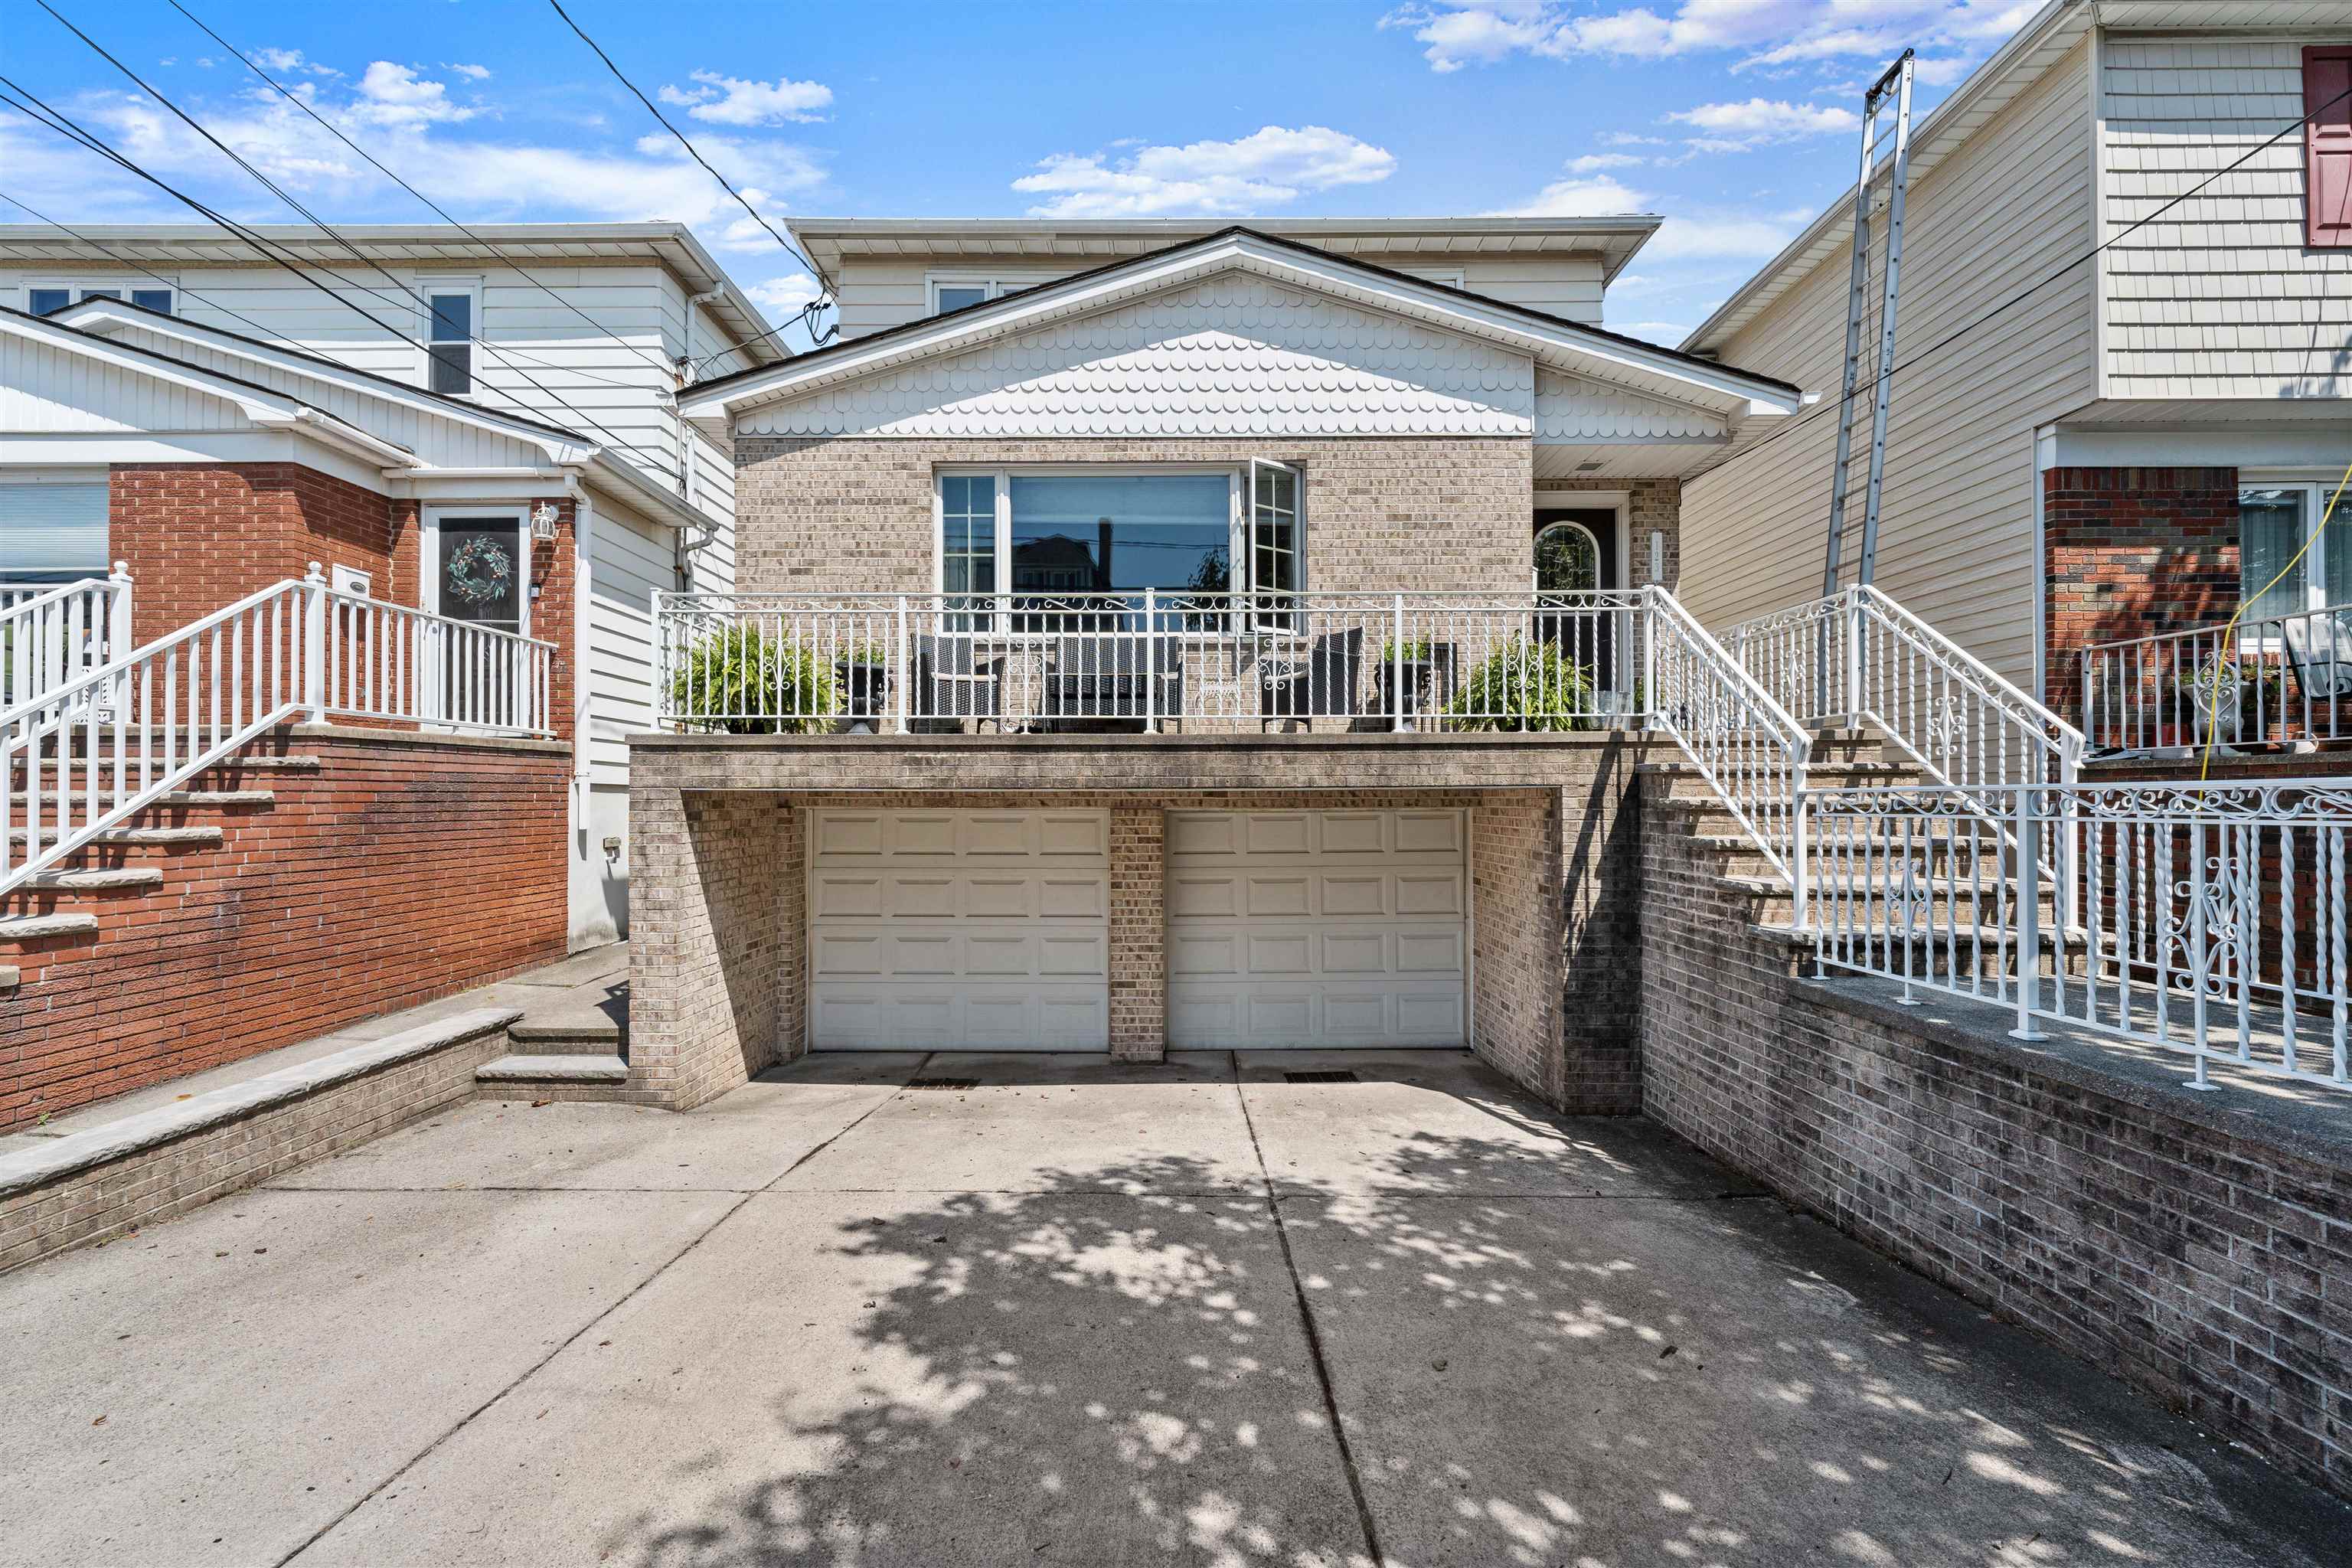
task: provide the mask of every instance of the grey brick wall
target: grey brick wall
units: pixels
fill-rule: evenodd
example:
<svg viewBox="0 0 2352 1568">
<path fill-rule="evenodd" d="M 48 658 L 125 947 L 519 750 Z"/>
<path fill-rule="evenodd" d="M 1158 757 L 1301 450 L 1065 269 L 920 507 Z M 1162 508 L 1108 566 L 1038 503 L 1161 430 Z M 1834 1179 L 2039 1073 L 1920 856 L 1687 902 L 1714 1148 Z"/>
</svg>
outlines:
<svg viewBox="0 0 2352 1568">
<path fill-rule="evenodd" d="M 1447 588 L 1523 593 L 1532 573 L 1532 445 L 1525 440 L 1487 438 L 1275 440 L 1192 439 L 1023 440 L 802 439 L 745 437 L 738 440 L 738 587 L 748 592 L 930 592 L 934 583 L 933 473 L 961 463 L 1234 464 L 1256 457 L 1297 464 L 1306 473 L 1308 587 L 1324 593 Z"/>
<path fill-rule="evenodd" d="M 1642 824 L 1643 1110 L 1865 1242 L 2053 1340 L 2306 1479 L 2352 1495 L 2352 1158 L 2330 1158 L 2272 1131 L 2246 1092 L 2204 1097 L 2132 1080 L 2094 1051 L 2090 1065 L 2009 1044 L 1990 1014 L 1979 1030 L 1864 999 L 1854 983 L 1819 984 L 1795 976 L 1795 949 L 1753 931 L 1750 900 L 1714 881 L 1712 857 L 1690 843 L 1682 816 L 1648 806 Z"/>
<path fill-rule="evenodd" d="M 1679 582 L 1680 566 L 1679 542 L 1682 480 L 1671 479 L 1579 480 L 1545 479 L 1538 482 L 1546 492 L 1541 504 L 1549 507 L 1573 503 L 1573 497 L 1550 493 L 1580 490 L 1621 491 L 1627 493 L 1628 549 L 1631 558 L 1625 564 L 1624 585 L 1636 589 L 1656 584 L 1672 591 Z M 1663 573 L 1654 574 L 1651 570 L 1649 535 L 1654 531 L 1664 534 Z"/>
</svg>

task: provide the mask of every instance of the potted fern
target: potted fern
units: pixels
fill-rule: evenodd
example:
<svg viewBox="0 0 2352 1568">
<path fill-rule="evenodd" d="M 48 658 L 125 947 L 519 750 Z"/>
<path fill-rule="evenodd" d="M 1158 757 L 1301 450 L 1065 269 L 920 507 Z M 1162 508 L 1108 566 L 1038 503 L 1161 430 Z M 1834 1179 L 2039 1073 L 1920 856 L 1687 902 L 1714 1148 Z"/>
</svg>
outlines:
<svg viewBox="0 0 2352 1568">
<path fill-rule="evenodd" d="M 1472 670 L 1446 709 L 1447 728 L 1459 731 L 1563 731 L 1593 728 L 1593 699 L 1591 677 L 1583 668 L 1562 656 L 1557 643 L 1513 638 Z"/>
<path fill-rule="evenodd" d="M 1413 717 L 1425 710 L 1437 664 L 1437 650 L 1430 638 L 1409 639 L 1401 644 L 1392 638 L 1384 642 L 1381 652 L 1380 666 L 1384 700 L 1383 710 L 1388 714 Z"/>
<path fill-rule="evenodd" d="M 795 639 L 771 637 L 754 628 L 737 626 L 716 632 L 691 646 L 671 679 L 672 712 L 693 727 L 713 732 L 735 734 L 788 734 L 818 732 L 830 728 L 836 710 L 836 684 L 831 665 Z"/>
</svg>

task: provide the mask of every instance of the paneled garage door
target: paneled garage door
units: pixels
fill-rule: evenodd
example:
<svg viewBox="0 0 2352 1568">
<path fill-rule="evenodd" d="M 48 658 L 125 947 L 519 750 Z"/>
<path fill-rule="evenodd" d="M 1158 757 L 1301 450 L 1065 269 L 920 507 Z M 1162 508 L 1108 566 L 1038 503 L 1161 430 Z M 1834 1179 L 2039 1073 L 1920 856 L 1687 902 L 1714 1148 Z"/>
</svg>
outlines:
<svg viewBox="0 0 2352 1568">
<path fill-rule="evenodd" d="M 1091 809 L 1021 811 L 821 809 L 812 813 L 808 919 L 811 1043 L 820 1049 L 975 1048 L 1098 1051 L 1108 1049 L 1108 813 Z"/>
<path fill-rule="evenodd" d="M 1459 811 L 1441 810 L 1181 812 L 1168 818 L 1169 1028 L 1171 1047 L 1326 1047 L 1346 1046 L 1461 1046 L 1465 1038 L 1466 960 L 1465 824 Z"/>
</svg>

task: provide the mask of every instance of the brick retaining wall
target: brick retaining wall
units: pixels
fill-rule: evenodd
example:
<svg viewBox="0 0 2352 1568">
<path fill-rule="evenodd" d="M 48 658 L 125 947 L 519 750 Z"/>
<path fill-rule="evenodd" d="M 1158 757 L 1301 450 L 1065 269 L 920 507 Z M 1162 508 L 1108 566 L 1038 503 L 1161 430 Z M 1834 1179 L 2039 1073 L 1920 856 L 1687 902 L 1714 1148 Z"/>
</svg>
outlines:
<svg viewBox="0 0 2352 1568">
<path fill-rule="evenodd" d="M 1677 816 L 1650 807 L 1643 816 L 1643 1108 L 1646 1114 L 1868 1244 L 2049 1338 L 2305 1479 L 2352 1494 L 2352 1137 L 2342 1126 L 2347 1106 L 2320 1104 L 2299 1124 L 2291 1090 L 2189 1095 L 2171 1076 L 2109 1046 L 2029 1048 L 2001 1036 L 2007 1018 L 1980 1005 L 1937 1002 L 1909 1011 L 1870 999 L 1870 982 L 1813 983 L 1795 977 L 1795 949 L 1753 931 L 1748 900 L 1717 883 Z"/>
</svg>

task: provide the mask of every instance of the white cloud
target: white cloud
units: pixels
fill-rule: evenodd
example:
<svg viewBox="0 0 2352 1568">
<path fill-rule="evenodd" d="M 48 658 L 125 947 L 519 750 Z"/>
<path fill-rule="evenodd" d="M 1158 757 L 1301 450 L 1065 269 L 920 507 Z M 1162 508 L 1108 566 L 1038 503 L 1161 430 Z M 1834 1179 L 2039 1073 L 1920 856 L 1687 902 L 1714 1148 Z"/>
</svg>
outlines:
<svg viewBox="0 0 2352 1568">
<path fill-rule="evenodd" d="M 1614 216 L 1642 212 L 1646 198 L 1608 174 L 1576 178 L 1551 183 L 1526 204 L 1492 216 L 1517 216 L 1567 217 Z"/>
<path fill-rule="evenodd" d="M 446 83 L 419 77 L 412 68 L 379 59 L 368 65 L 356 85 L 357 100 L 351 107 L 352 117 L 365 123 L 397 128 L 409 128 L 428 123 L 464 121 L 474 117 L 479 110 L 449 102 Z"/>
<path fill-rule="evenodd" d="M 1904 47 L 1954 49 L 1966 64 L 1980 57 L 1987 46 L 2021 27 L 2038 7 L 2040 0 L 1660 0 L 1598 11 L 1563 0 L 1430 0 L 1405 5 L 1381 18 L 1381 27 L 1411 28 L 1434 71 L 1450 72 L 1472 64 L 1491 65 L 1517 54 L 1559 60 L 1588 54 L 1657 59 L 1707 51 L 1742 51 L 1734 70 L 1844 58 L 1889 59 Z M 1948 60 L 1933 61 L 1939 71 L 1953 68 Z"/>
<path fill-rule="evenodd" d="M 1701 217 L 1668 216 L 1644 249 L 1643 256 L 1669 259 L 1716 259 L 1764 260 L 1777 255 L 1801 228 L 1804 218 L 1792 219 L 1778 216 L 1763 217 L 1720 214 Z"/>
<path fill-rule="evenodd" d="M 749 285 L 745 290 L 749 297 L 768 312 L 771 321 L 781 321 L 796 314 L 805 306 L 819 297 L 822 291 L 814 277 L 804 271 L 787 274 Z"/>
<path fill-rule="evenodd" d="M 1754 98 L 1744 101 L 1704 104 L 1691 110 L 1668 113 L 1666 121 L 1689 125 L 1705 134 L 1689 140 L 1687 145 L 1699 152 L 1735 152 L 1773 142 L 1791 141 L 1831 132 L 1849 132 L 1860 129 L 1860 116 L 1850 109 Z"/>
<path fill-rule="evenodd" d="M 1111 162 L 1098 155 L 1059 154 L 1041 161 L 1037 172 L 1013 181 L 1013 190 L 1046 198 L 1029 209 L 1033 216 L 1065 217 L 1133 216 L 1170 214 L 1244 214 L 1286 204 L 1308 192 L 1385 180 L 1395 169 L 1397 161 L 1387 151 L 1327 127 L 1266 127 L 1236 141 L 1145 146 Z"/>
<path fill-rule="evenodd" d="M 276 75 L 301 73 L 325 78 L 340 77 L 343 73 L 335 68 L 308 60 L 302 50 L 274 47 L 262 47 L 252 51 L 251 59 L 263 69 Z"/>
<path fill-rule="evenodd" d="M 1587 174 L 1612 169 L 1642 166 L 1650 161 L 1643 155 L 1618 153 L 1583 155 L 1570 161 L 1567 166 L 1571 174 Z"/>
<path fill-rule="evenodd" d="M 656 94 L 663 102 L 687 109 L 691 117 L 715 123 L 748 127 L 813 121 L 825 118 L 820 111 L 832 104 L 832 89 L 818 82 L 783 79 L 769 82 L 734 78 L 698 68 L 689 74 L 697 87 L 684 89 L 666 84 Z"/>
<path fill-rule="evenodd" d="M 472 80 L 478 81 L 487 79 L 493 74 L 490 68 L 478 64 L 459 63 L 445 63 L 443 68 Z"/>
<path fill-rule="evenodd" d="M 1620 333 L 1666 346 L 1675 346 L 1689 335 L 1691 328 L 1685 324 L 1654 321 L 1639 321 L 1627 323 L 1612 323 L 1610 329 Z"/>
</svg>

